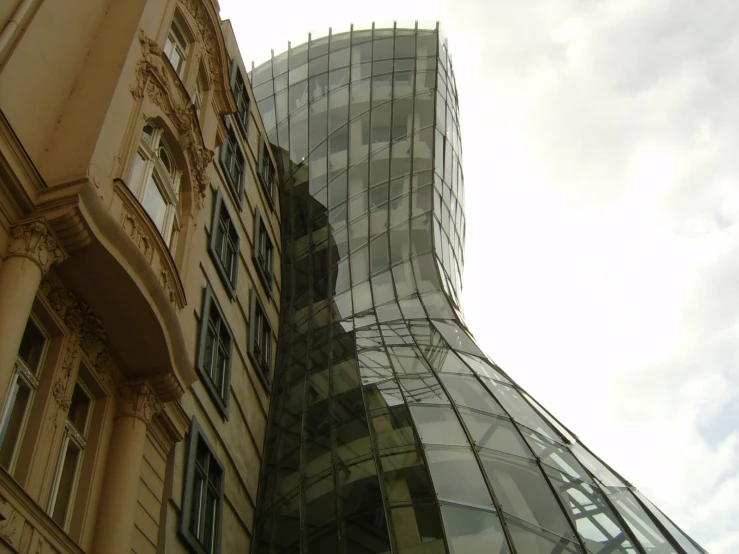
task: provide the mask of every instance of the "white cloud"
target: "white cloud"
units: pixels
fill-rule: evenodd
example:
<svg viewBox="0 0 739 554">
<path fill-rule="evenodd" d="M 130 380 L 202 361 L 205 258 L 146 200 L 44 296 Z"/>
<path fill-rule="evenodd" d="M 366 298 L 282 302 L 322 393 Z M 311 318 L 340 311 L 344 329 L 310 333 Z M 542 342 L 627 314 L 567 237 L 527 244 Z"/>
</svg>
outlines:
<svg viewBox="0 0 739 554">
<path fill-rule="evenodd" d="M 278 14 L 269 4 L 221 0 L 223 17 L 232 17 L 243 57 L 260 62 L 309 30 L 375 19 L 441 19 L 450 42 L 461 103 L 468 226 L 465 279 L 465 309 L 469 326 L 494 359 L 621 474 L 631 481 L 712 554 L 739 552 L 739 279 L 739 81 L 734 67 L 739 56 L 739 4 L 731 0 L 666 0 L 428 1 L 352 3 L 324 2 L 282 2 Z"/>
</svg>

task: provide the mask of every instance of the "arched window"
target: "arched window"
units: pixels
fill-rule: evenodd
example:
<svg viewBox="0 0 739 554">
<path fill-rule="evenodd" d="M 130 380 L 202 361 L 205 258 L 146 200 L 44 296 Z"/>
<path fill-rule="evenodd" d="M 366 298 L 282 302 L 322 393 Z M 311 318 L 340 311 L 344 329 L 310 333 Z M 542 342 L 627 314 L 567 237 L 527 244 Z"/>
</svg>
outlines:
<svg viewBox="0 0 739 554">
<path fill-rule="evenodd" d="M 141 141 L 135 156 L 130 178 L 126 184 L 151 218 L 170 250 L 174 249 L 182 218 L 180 182 L 182 173 L 177 167 L 163 136 L 163 130 L 148 122 L 143 128 Z"/>
</svg>

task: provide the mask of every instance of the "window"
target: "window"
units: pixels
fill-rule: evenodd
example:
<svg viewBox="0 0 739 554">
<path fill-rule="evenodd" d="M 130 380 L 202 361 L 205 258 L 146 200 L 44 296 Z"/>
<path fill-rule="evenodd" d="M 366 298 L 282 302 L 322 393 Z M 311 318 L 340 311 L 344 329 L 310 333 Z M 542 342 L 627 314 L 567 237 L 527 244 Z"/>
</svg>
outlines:
<svg viewBox="0 0 739 554">
<path fill-rule="evenodd" d="M 170 61 L 177 74 L 181 77 L 183 76 L 187 54 L 187 42 L 177 22 L 173 21 L 172 25 L 165 41 L 164 52 L 167 57 Z"/>
<path fill-rule="evenodd" d="M 235 290 L 238 264 L 239 238 L 236 228 L 229 214 L 227 207 L 220 190 L 217 190 L 214 206 L 214 210 L 209 251 L 219 273 L 231 297 L 235 296 Z"/>
<path fill-rule="evenodd" d="M 252 255 L 256 267 L 268 294 L 271 295 L 273 272 L 274 249 L 272 241 L 269 235 L 264 220 L 257 208 L 255 216 L 254 245 Z"/>
<path fill-rule="evenodd" d="M 131 176 L 127 183 L 128 187 L 150 217 L 170 250 L 174 249 L 182 220 L 180 185 L 181 173 L 176 166 L 170 150 L 164 138 L 162 129 L 147 122 L 143 129 L 141 142 L 134 158 Z"/>
<path fill-rule="evenodd" d="M 245 139 L 248 138 L 248 134 L 249 112 L 250 102 L 245 81 L 235 59 L 232 64 L 231 87 L 237 107 L 237 111 L 235 115 Z"/>
<path fill-rule="evenodd" d="M 268 198 L 271 203 L 273 201 L 276 181 L 276 171 L 271 159 L 269 147 L 266 140 L 262 139 L 261 155 L 259 161 L 259 176 Z"/>
<path fill-rule="evenodd" d="M 252 291 L 252 299 L 249 344 L 249 353 L 258 369 L 262 378 L 269 382 L 271 370 L 272 344 L 272 330 L 264 309 L 257 297 L 256 291 Z"/>
<path fill-rule="evenodd" d="M 2 422 L 0 426 L 0 465 L 11 472 L 21 440 L 23 436 L 29 410 L 32 403 L 34 394 L 38 386 L 38 374 L 46 348 L 47 338 L 33 318 L 30 318 L 27 323 L 23 335 L 11 378 L 11 383 L 2 417 Z"/>
<path fill-rule="evenodd" d="M 91 411 L 92 403 L 91 397 L 78 382 L 74 388 L 65 424 L 64 434 L 55 476 L 52 488 L 48 511 L 54 521 L 64 529 L 68 526 L 77 485 L 81 463 L 86 444 L 89 415 Z"/>
<path fill-rule="evenodd" d="M 198 358 L 196 368 L 206 389 L 224 418 L 227 417 L 230 382 L 230 371 L 232 352 L 232 334 L 211 290 L 206 288 L 204 294 L 203 308 L 201 317 Z"/>
<path fill-rule="evenodd" d="M 228 131 L 228 135 L 220 150 L 220 159 L 221 167 L 225 175 L 226 180 L 237 204 L 241 206 L 243 202 L 244 186 L 245 159 L 232 126 L 227 123 Z"/>
<path fill-rule="evenodd" d="M 180 527 L 180 534 L 192 551 L 198 554 L 217 554 L 220 549 L 224 471 L 222 466 L 205 436 L 197 420 L 193 419 L 190 432 Z"/>
</svg>

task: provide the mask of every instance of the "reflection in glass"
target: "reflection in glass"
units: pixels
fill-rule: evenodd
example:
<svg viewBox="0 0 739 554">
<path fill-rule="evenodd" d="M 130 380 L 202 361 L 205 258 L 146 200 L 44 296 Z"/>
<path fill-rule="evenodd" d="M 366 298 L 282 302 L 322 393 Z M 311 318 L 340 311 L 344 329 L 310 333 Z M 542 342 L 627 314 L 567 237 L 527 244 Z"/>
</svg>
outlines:
<svg viewBox="0 0 739 554">
<path fill-rule="evenodd" d="M 451 58 L 436 25 L 390 23 L 317 37 L 254 69 L 254 84 L 269 139 L 281 164 L 284 269 L 280 340 L 254 528 L 253 554 L 371 553 L 394 554 L 560 553 L 565 552 L 657 554 L 679 544 L 690 553 L 691 541 L 665 518 L 650 518 L 651 504 L 637 502 L 624 482 L 588 451 L 481 351 L 464 324 L 460 311 L 465 232 L 464 195 L 458 100 Z M 668 540 L 659 534 L 665 530 L 679 538 Z"/>
</svg>

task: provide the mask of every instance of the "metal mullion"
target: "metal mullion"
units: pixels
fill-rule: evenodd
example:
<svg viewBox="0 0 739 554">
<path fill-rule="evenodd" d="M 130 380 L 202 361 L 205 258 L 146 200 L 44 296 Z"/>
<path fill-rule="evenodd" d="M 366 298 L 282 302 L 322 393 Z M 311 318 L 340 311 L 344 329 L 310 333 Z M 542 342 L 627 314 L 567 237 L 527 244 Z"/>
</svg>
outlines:
<svg viewBox="0 0 739 554">
<path fill-rule="evenodd" d="M 636 494 L 628 487 L 628 492 L 656 526 L 670 545 L 680 554 L 688 554 L 685 550 L 667 530 L 655 515 L 653 515 L 648 507 L 643 504 Z"/>
<path fill-rule="evenodd" d="M 433 479 L 431 475 L 430 468 L 424 447 L 424 443 L 420 440 L 420 435 L 416 429 L 416 425 L 411 414 L 409 419 L 415 441 L 414 450 L 422 459 L 430 482 L 433 486 Z M 445 550 L 446 554 L 450 552 L 447 539 L 447 534 L 445 530 L 443 518 L 441 512 L 441 503 L 437 500 L 432 503 L 436 506 L 442 532 Z M 406 409 L 410 412 L 408 401 L 402 387 L 398 387 Z M 392 363 L 389 364 L 393 375 L 392 379 L 398 384 L 398 375 Z M 381 330 L 379 335 L 384 338 Z M 411 503 L 411 506 L 416 506 L 416 504 Z M 387 347 L 385 346 L 386 353 L 387 356 Z M 385 482 L 383 477 L 381 483 Z M 395 541 L 391 541 L 392 546 Z M 386 494 L 383 490 L 385 496 Z"/>
<path fill-rule="evenodd" d="M 376 436 L 373 427 L 367 399 L 361 377 L 360 363 L 355 342 L 354 357 L 356 364 L 359 383 L 359 389 L 362 399 L 375 469 L 382 500 L 391 552 L 395 552 L 398 548 L 392 516 L 389 504 L 389 498 L 382 471 L 381 458 Z M 369 206 L 369 174 L 371 150 L 372 85 L 372 63 L 370 60 L 370 76 L 369 81 L 370 85 L 369 116 L 369 138 L 367 162 L 367 225 L 368 238 L 370 229 Z M 348 114 L 351 113 L 352 98 L 351 93 L 354 86 L 351 77 L 351 55 L 354 48 L 353 39 L 354 27 L 353 23 L 350 28 L 350 76 L 348 90 Z M 354 292 L 355 284 L 352 277 L 351 262 L 349 267 L 351 298 L 354 306 Z M 347 150 L 347 187 L 349 187 L 349 175 L 351 152 Z M 374 298 L 372 288 L 371 271 L 367 271 L 370 275 L 368 282 L 374 308 Z M 372 51 L 374 48 L 374 22 L 372 28 Z M 347 223 L 347 238 L 348 246 L 350 246 L 349 227 Z M 347 133 L 348 146 L 351 146 L 351 134 Z M 347 222 L 348 218 L 348 188 L 347 190 Z M 349 130 L 349 115 L 347 121 L 347 130 Z M 349 257 L 353 249 L 349 248 Z M 352 315 L 355 316 L 354 311 L 352 307 Z M 343 547 L 344 541 L 340 541 Z"/>
<path fill-rule="evenodd" d="M 474 440 L 463 419 L 455 402 L 450 395 L 445 385 L 438 375 L 440 375 L 432 368 L 432 373 L 437 380 L 441 389 L 450 401 L 450 406 L 454 412 L 468 442 L 471 451 L 477 464 L 494 506 L 509 548 L 512 554 L 517 554 L 512 535 L 505 520 L 503 509 L 484 468 Z M 418 348 L 415 337 L 413 337 L 414 342 Z M 437 24 L 437 38 L 438 36 L 438 22 Z M 447 344 L 452 351 L 455 350 Z"/>
<path fill-rule="evenodd" d="M 584 552 L 588 551 L 577 529 L 576 525 L 562 501 L 547 474 L 543 466 L 540 458 L 526 439 L 517 423 L 508 411 L 492 392 L 485 384 L 477 373 L 473 372 L 474 377 L 492 397 L 511 421 L 516 432 L 533 456 L 535 463 L 543 477 L 562 512 L 570 526 L 576 538 L 577 542 L 582 548 Z M 525 397 L 521 397 L 525 402 Z"/>
<path fill-rule="evenodd" d="M 626 533 L 630 541 L 636 550 L 641 554 L 647 554 L 645 549 L 621 514 L 616 508 L 609 498 L 607 493 L 602 489 L 594 475 L 585 465 L 581 464 L 582 468 L 593 481 L 593 485 L 594 489 L 600 491 L 602 497 L 604 501 L 609 507 L 621 526 L 624 533 Z M 570 452 L 579 463 L 579 459 L 570 450 Z"/>
</svg>

